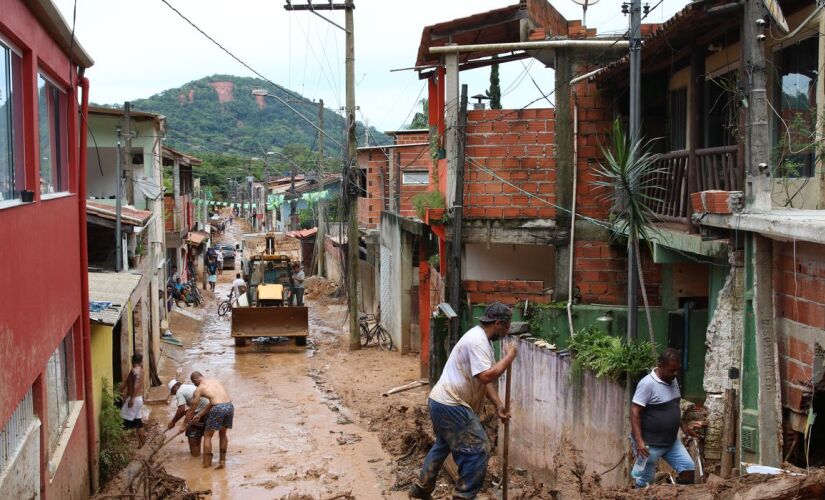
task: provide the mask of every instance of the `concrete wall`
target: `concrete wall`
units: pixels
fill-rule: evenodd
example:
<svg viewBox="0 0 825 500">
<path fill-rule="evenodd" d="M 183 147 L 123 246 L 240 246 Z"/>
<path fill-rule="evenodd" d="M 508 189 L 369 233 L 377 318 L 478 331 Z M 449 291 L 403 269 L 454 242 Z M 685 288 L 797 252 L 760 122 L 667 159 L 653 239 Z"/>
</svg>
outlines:
<svg viewBox="0 0 825 500">
<path fill-rule="evenodd" d="M 512 466 L 528 468 L 539 477 L 546 479 L 553 477 L 553 458 L 560 448 L 573 445 L 580 451 L 582 461 L 588 472 L 600 473 L 611 468 L 623 457 L 627 439 L 624 433 L 624 388 L 615 382 L 597 378 L 588 372 L 582 372 L 580 382 L 571 373 L 570 357 L 561 357 L 555 352 L 538 347 L 534 343 L 510 337 L 505 342 L 518 342 L 518 355 L 512 366 L 511 397 L 512 418 L 510 428 L 510 462 Z M 601 477 L 605 485 L 617 485 L 625 482 L 624 468 L 620 466 Z M 505 381 L 504 377 L 499 384 L 499 393 L 503 397 Z"/>
<path fill-rule="evenodd" d="M 24 432 L 25 436 L 19 449 L 13 456 L 4 470 L 0 472 L 0 497 L 8 499 L 30 499 L 39 497 L 40 487 L 40 472 L 39 468 L 40 456 L 40 442 L 39 437 L 40 421 L 36 417 Z"/>
<path fill-rule="evenodd" d="M 397 216 L 386 212 L 382 214 L 380 229 L 380 269 L 381 285 L 380 289 L 381 321 L 392 337 L 394 344 L 402 354 L 411 350 L 411 333 L 410 326 L 412 319 L 411 291 L 413 284 L 413 273 L 412 236 L 401 228 L 397 220 Z"/>
<path fill-rule="evenodd" d="M 325 257 L 327 278 L 332 281 L 339 282 L 342 280 L 343 274 L 343 264 L 341 254 L 341 248 L 333 244 L 333 241 L 330 236 L 326 236 L 324 256 Z"/>
<path fill-rule="evenodd" d="M 549 245 L 531 245 L 499 244 L 465 243 L 462 269 L 463 279 L 484 281 L 497 280 L 528 280 L 543 281 L 549 284 L 553 283 L 555 266 L 554 247 Z"/>
</svg>

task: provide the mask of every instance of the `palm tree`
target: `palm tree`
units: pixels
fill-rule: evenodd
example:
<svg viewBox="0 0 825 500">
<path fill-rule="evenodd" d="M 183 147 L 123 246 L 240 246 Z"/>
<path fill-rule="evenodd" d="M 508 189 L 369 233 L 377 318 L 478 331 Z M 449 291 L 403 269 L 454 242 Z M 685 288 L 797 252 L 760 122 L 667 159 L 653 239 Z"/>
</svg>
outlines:
<svg viewBox="0 0 825 500">
<path fill-rule="evenodd" d="M 610 211 L 615 218 L 611 238 L 614 239 L 626 234 L 629 260 L 628 307 L 636 303 L 635 297 L 637 292 L 633 272 L 634 266 L 637 272 L 644 303 L 651 344 L 655 343 L 652 320 L 642 271 L 639 247 L 641 239 L 650 242 L 650 236 L 653 231 L 652 223 L 656 216 L 649 207 L 651 203 L 657 201 L 654 191 L 661 189 L 656 182 L 656 174 L 662 170 L 657 166 L 658 156 L 649 151 L 649 142 L 643 144 L 641 139 L 634 142 L 625 133 L 620 121 L 616 119 L 613 124 L 609 146 L 599 146 L 604 160 L 596 168 L 596 173 L 599 179 L 593 182 L 595 186 L 605 189 L 604 194 L 599 197 L 610 204 Z M 637 328 L 633 322 L 628 322 L 628 341 L 637 337 Z"/>
</svg>

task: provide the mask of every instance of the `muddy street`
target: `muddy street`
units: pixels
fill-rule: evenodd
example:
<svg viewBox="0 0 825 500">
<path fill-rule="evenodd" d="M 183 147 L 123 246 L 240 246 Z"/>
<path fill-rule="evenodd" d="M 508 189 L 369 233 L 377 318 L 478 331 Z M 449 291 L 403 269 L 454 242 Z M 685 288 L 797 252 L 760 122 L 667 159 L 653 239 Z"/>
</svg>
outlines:
<svg viewBox="0 0 825 500">
<path fill-rule="evenodd" d="M 220 276 L 215 292 L 203 291 L 205 304 L 173 313 L 170 328 L 182 346 L 165 345 L 160 378 L 165 382 L 177 374 L 179 380 L 185 379 L 194 369 L 225 384 L 235 406 L 234 425 L 230 432 L 226 470 L 203 469 L 200 457 L 190 457 L 185 437 L 181 435 L 161 451 L 159 458 L 170 473 L 185 479 L 192 490 L 211 489 L 215 498 L 329 498 L 345 495 L 360 498 L 406 498 L 399 492 L 392 492 L 391 457 L 382 450 L 378 437 L 357 423 L 358 415 L 344 405 L 324 377 L 324 362 L 319 359 L 318 350 L 340 345 L 337 339 L 344 336 L 345 306 L 340 303 L 325 304 L 309 303 L 310 333 L 307 347 L 296 347 L 292 341 L 281 344 L 260 344 L 253 342 L 244 347 L 236 347 L 230 335 L 231 317 L 218 317 L 217 306 L 228 294 L 234 273 L 227 270 Z M 176 411 L 172 403 L 164 404 L 168 391 L 162 386 L 154 389 L 152 400 L 158 401 L 151 414 L 164 428 Z M 237 225 L 227 229 L 224 242 L 233 243 L 241 228 Z M 217 434 L 212 443 L 217 452 Z"/>
</svg>

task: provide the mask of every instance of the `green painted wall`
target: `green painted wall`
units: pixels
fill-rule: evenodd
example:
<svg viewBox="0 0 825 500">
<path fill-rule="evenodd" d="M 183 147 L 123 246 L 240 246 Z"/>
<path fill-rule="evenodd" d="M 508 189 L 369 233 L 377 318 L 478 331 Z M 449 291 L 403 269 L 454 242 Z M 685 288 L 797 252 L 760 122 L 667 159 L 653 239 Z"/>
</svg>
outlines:
<svg viewBox="0 0 825 500">
<path fill-rule="evenodd" d="M 742 454 L 744 460 L 758 460 L 758 418 L 759 371 L 757 366 L 756 343 L 756 332 L 753 300 L 754 296 L 754 248 L 753 235 L 749 232 L 745 241 L 745 273 L 744 296 L 745 300 L 743 346 L 743 361 L 740 384 L 742 413 L 741 418 L 741 430 L 745 436 L 749 434 L 754 437 L 743 443 Z M 752 450 L 748 450 L 748 443 L 753 443 Z"/>
</svg>

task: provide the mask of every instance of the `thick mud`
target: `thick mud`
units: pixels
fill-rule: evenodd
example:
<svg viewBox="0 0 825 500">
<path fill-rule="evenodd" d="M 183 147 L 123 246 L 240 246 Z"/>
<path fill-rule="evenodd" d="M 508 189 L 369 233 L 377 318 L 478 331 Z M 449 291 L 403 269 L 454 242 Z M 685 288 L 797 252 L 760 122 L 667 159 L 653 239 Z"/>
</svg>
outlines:
<svg viewBox="0 0 825 500">
<path fill-rule="evenodd" d="M 389 491 L 393 482 L 388 465 L 392 458 L 383 451 L 377 436 L 354 422 L 354 417 L 333 392 L 317 382 L 320 378 L 313 361 L 319 336 L 340 336 L 346 309 L 341 305 L 310 305 L 310 334 L 308 347 L 297 347 L 291 342 L 262 345 L 254 343 L 238 349 L 231 338 L 229 317 L 217 317 L 217 305 L 228 293 L 234 273 L 227 270 L 220 277 L 215 294 L 204 290 L 205 305 L 199 308 L 188 308 L 183 315 L 173 313 L 170 328 L 184 346 L 180 347 L 164 344 L 164 361 L 161 365 L 161 378 L 165 383 L 178 372 L 181 380 L 195 370 L 222 381 L 231 395 L 235 408 L 234 425 L 230 432 L 226 470 L 203 469 L 200 457 L 191 457 L 184 437 L 179 437 L 165 447 L 157 457 L 169 473 L 184 478 L 191 490 L 210 489 L 215 498 L 242 498 L 246 500 L 261 498 L 403 498 L 407 496 Z M 154 406 L 151 416 L 165 426 L 174 414 L 176 408 L 170 403 Z M 225 240 L 233 243 L 238 226 L 229 229 Z M 217 449 L 217 435 L 212 446 Z"/>
</svg>

